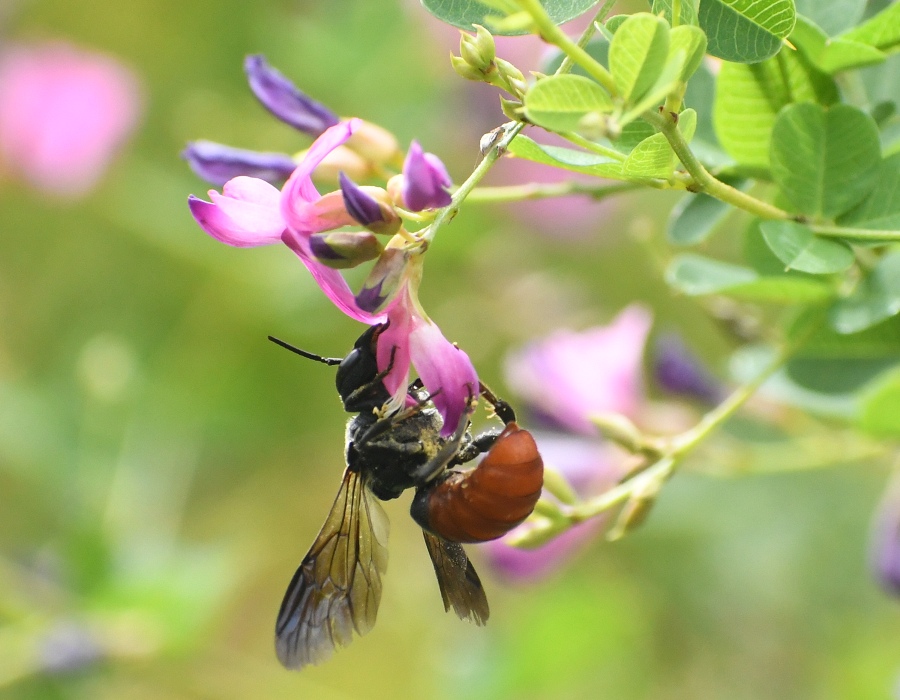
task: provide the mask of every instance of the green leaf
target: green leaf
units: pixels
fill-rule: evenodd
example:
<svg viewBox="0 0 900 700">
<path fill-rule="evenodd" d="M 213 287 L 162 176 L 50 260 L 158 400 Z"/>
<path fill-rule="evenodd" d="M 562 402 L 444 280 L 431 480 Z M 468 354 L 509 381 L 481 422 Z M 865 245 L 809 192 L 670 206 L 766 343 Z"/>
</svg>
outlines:
<svg viewBox="0 0 900 700">
<path fill-rule="evenodd" d="M 753 269 L 735 265 L 692 254 L 681 254 L 673 260 L 666 272 L 667 282 L 676 289 L 690 296 L 700 296 L 710 294 L 722 294 L 749 301 L 780 303 L 812 303 L 825 300 L 831 295 L 830 287 L 814 280 L 786 275 L 778 276 L 761 276 Z"/>
<path fill-rule="evenodd" d="M 657 81 L 666 64 L 669 48 L 669 27 L 662 18 L 646 13 L 637 13 L 629 17 L 617 30 L 611 43 L 609 54 L 609 66 L 620 94 L 629 104 L 637 102 Z"/>
<path fill-rule="evenodd" d="M 692 143 L 692 149 L 699 159 L 708 166 L 713 167 L 733 163 L 731 159 L 722 149 L 718 141 L 713 124 L 713 108 L 716 85 L 716 80 L 705 63 L 701 64 L 688 82 L 683 101 L 685 106 L 695 109 L 698 114 L 698 122 L 695 137 Z"/>
<path fill-rule="evenodd" d="M 497 16 L 499 12 L 476 0 L 421 0 L 422 4 L 426 10 L 439 19 L 458 28 L 468 31 L 474 31 L 473 24 L 485 25 L 485 16 L 491 15 Z M 560 24 L 581 15 L 596 4 L 599 0 L 540 0 L 542 4 L 555 24 Z M 511 32 L 502 31 L 493 33 L 506 34 L 521 34 L 526 32 Z"/>
<path fill-rule="evenodd" d="M 559 132 L 576 131 L 582 118 L 591 113 L 607 113 L 613 111 L 613 104 L 611 98 L 601 86 L 591 79 L 575 75 L 560 75 L 544 78 L 536 82 L 525 94 L 524 103 L 526 116 L 532 122 L 548 130 Z"/>
<path fill-rule="evenodd" d="M 841 35 L 841 39 L 867 44 L 883 50 L 891 49 L 900 43 L 900 3 L 894 2 L 876 15 L 863 24 Z"/>
<path fill-rule="evenodd" d="M 669 94 L 675 90 L 679 82 L 679 75 L 682 73 L 686 55 L 683 49 L 678 49 L 674 54 L 670 53 L 666 63 L 656 82 L 639 101 L 634 104 L 627 112 L 620 117 L 619 123 L 624 125 L 637 118 L 649 109 L 656 108 Z"/>
<path fill-rule="evenodd" d="M 891 359 L 895 361 L 900 357 L 900 316 L 895 316 L 862 331 L 851 334 L 841 334 L 827 326 L 822 326 L 804 345 L 799 354 L 804 357 L 870 359 Z"/>
<path fill-rule="evenodd" d="M 787 269 L 792 269 L 813 274 L 827 274 L 840 272 L 849 268 L 855 260 L 852 249 L 846 244 L 840 241 L 818 237 L 809 228 L 790 221 L 764 221 L 759 226 L 765 241 L 778 258 L 785 264 Z"/>
<path fill-rule="evenodd" d="M 670 30 L 669 37 L 670 44 L 669 53 L 670 57 L 675 55 L 678 50 L 683 50 L 686 57 L 678 79 L 686 82 L 699 67 L 706 53 L 707 43 L 706 35 L 697 26 L 681 25 Z"/>
<path fill-rule="evenodd" d="M 839 224 L 869 229 L 886 230 L 900 230 L 900 152 L 881 161 L 875 181 L 875 186 L 863 201 L 839 220 Z"/>
<path fill-rule="evenodd" d="M 881 376 L 872 383 L 865 392 L 860 401 L 859 426 L 864 430 L 878 437 L 887 438 L 900 436 L 900 367 Z"/>
<path fill-rule="evenodd" d="M 679 20 L 678 25 L 692 25 L 696 26 L 698 22 L 696 5 L 698 0 L 682 0 L 680 4 Z M 662 14 L 670 26 L 676 24 L 672 21 L 673 17 L 673 0 L 652 0 L 651 5 L 651 12 L 656 15 Z"/>
<path fill-rule="evenodd" d="M 866 5 L 866 0 L 795 0 L 796 12 L 807 17 L 824 30 L 828 35 L 833 36 L 855 25 L 862 16 Z"/>
<path fill-rule="evenodd" d="M 785 51 L 774 58 L 755 65 L 724 63 L 719 73 L 713 117 L 717 137 L 724 150 L 740 164 L 768 168 L 769 162 L 771 132 L 778 112 L 782 107 L 793 102 L 811 101 L 828 105 L 838 101 L 838 92 L 833 79 L 810 65 L 799 52 Z"/>
<path fill-rule="evenodd" d="M 645 177 L 667 179 L 672 175 L 676 161 L 675 155 L 665 137 L 662 133 L 656 133 L 639 143 L 631 152 L 623 164 L 623 174 L 629 177 Z M 690 142 L 696 127 L 696 112 L 690 108 L 679 115 L 678 127 L 686 141 Z"/>
<path fill-rule="evenodd" d="M 728 61 L 742 63 L 756 63 L 771 57 L 778 53 L 785 38 L 791 33 L 796 18 L 793 0 L 769 0 L 762 2 L 755 0 L 702 0 L 699 7 L 698 19 L 700 27 L 708 35 L 708 53 Z"/>
<path fill-rule="evenodd" d="M 831 74 L 844 70 L 880 63 L 886 59 L 886 54 L 869 45 L 839 38 L 829 38 L 825 32 L 804 16 L 798 16 L 795 28 L 790 38 L 791 42 L 802 51 L 807 58 L 822 71 Z"/>
<path fill-rule="evenodd" d="M 771 142 L 771 169 L 773 178 L 785 196 L 798 211 L 810 215 L 830 218 L 845 212 L 863 199 L 874 184 L 881 155 L 878 129 L 871 117 L 853 106 L 840 104 L 827 109 L 815 104 L 803 103 L 785 107 L 779 114 L 773 128 Z"/>
<path fill-rule="evenodd" d="M 707 239 L 714 230 L 733 210 L 732 206 L 706 194 L 686 195 L 673 209 L 668 222 L 667 231 L 668 240 L 675 245 L 686 246 L 694 245 Z M 739 188 L 744 184 L 744 180 L 737 183 L 729 183 Z"/>
<path fill-rule="evenodd" d="M 562 147 L 539 144 L 527 137 L 520 135 L 511 142 L 508 152 L 517 157 L 563 169 L 603 177 L 622 178 L 622 166 L 621 161 L 590 153 Z"/>
<path fill-rule="evenodd" d="M 895 251 L 882 258 L 875 267 L 850 296 L 839 301 L 832 309 L 830 315 L 831 324 L 839 333 L 848 334 L 859 332 L 900 313 L 900 251 Z"/>
</svg>

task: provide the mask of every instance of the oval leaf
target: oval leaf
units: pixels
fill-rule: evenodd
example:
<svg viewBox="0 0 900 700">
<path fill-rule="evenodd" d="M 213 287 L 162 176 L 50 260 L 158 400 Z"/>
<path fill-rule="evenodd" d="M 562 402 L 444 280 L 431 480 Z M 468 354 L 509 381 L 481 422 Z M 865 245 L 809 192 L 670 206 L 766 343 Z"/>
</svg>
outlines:
<svg viewBox="0 0 900 700">
<path fill-rule="evenodd" d="M 629 17 L 617 30 L 611 43 L 609 54 L 610 69 L 620 94 L 629 103 L 637 102 L 657 81 L 666 64 L 669 47 L 669 27 L 663 18 L 646 13 L 637 13 Z"/>
<path fill-rule="evenodd" d="M 595 154 L 562 147 L 539 144 L 527 137 L 520 135 L 511 142 L 508 152 L 517 157 L 554 167 L 601 177 L 622 178 L 622 162 Z"/>
<path fill-rule="evenodd" d="M 867 0 L 795 0 L 796 11 L 812 20 L 829 35 L 833 36 L 855 25 L 862 16 Z"/>
<path fill-rule="evenodd" d="M 676 289 L 690 296 L 698 296 L 710 294 L 722 294 L 749 301 L 780 303 L 812 303 L 827 299 L 831 294 L 831 288 L 815 280 L 785 275 L 781 276 L 761 276 L 752 269 L 723 262 L 692 254 L 682 254 L 673 260 L 666 272 L 667 282 Z"/>
<path fill-rule="evenodd" d="M 730 205 L 720 200 L 705 194 L 697 194 L 684 197 L 673 209 L 667 227 L 667 236 L 669 241 L 675 245 L 686 246 L 694 245 L 707 239 L 715 229 L 734 210 Z M 745 181 L 736 181 L 729 183 L 741 190 L 746 187 Z"/>
<path fill-rule="evenodd" d="M 810 215 L 830 218 L 845 212 L 862 200 L 873 186 L 881 156 L 878 130 L 871 116 L 849 105 L 837 105 L 827 110 L 817 104 L 803 103 L 785 107 L 779 114 L 773 127 L 771 145 L 771 169 L 774 180 L 797 211 Z"/>
<path fill-rule="evenodd" d="M 841 225 L 851 225 L 859 228 L 883 230 L 900 230 L 900 152 L 882 160 L 879 167 L 874 187 L 863 201 L 840 220 Z"/>
<path fill-rule="evenodd" d="M 584 116 L 590 113 L 611 112 L 613 108 L 611 98 L 600 85 L 588 78 L 575 75 L 561 75 L 544 78 L 538 81 L 529 89 L 524 98 L 525 112 L 530 121 L 550 131 L 563 132 L 577 130 L 579 123 Z"/>
<path fill-rule="evenodd" d="M 771 133 L 777 114 L 781 108 L 792 102 L 808 101 L 829 104 L 837 101 L 838 93 L 833 79 L 811 67 L 794 52 L 786 50 L 776 58 L 752 65 L 724 62 L 719 73 L 714 105 L 713 122 L 719 142 L 726 152 L 740 164 L 768 168 L 769 162 Z"/>
<path fill-rule="evenodd" d="M 499 14 L 497 10 L 475 0 L 421 0 L 422 4 L 426 10 L 439 19 L 458 28 L 469 31 L 474 31 L 474 24 L 484 25 L 486 16 Z M 542 4 L 551 18 L 557 25 L 581 15 L 596 4 L 600 0 L 540 0 Z M 492 32 L 502 34 L 521 34 L 525 32 L 505 31 Z"/>
<path fill-rule="evenodd" d="M 864 394 L 860 402 L 860 409 L 859 422 L 862 429 L 879 437 L 892 438 L 900 437 L 900 369 L 895 369 L 876 379 Z"/>
<path fill-rule="evenodd" d="M 793 0 L 769 0 L 762 2 L 755 0 L 704 0 L 700 3 L 698 17 L 700 26 L 708 36 L 708 53 L 728 61 L 742 63 L 755 63 L 774 56 L 781 48 L 783 41 L 793 30 L 795 19 L 795 9 Z"/>
<path fill-rule="evenodd" d="M 859 285 L 853 294 L 837 303 L 831 311 L 830 318 L 832 327 L 840 333 L 847 334 L 859 332 L 900 313 L 900 252 L 894 252 L 885 256 Z"/>
<path fill-rule="evenodd" d="M 845 242 L 818 237 L 808 228 L 797 223 L 788 221 L 764 221 L 760 225 L 763 237 L 769 247 L 788 269 L 792 269 L 813 274 L 826 274 L 840 272 L 849 268 L 853 263 L 855 258 L 852 250 Z"/>
</svg>

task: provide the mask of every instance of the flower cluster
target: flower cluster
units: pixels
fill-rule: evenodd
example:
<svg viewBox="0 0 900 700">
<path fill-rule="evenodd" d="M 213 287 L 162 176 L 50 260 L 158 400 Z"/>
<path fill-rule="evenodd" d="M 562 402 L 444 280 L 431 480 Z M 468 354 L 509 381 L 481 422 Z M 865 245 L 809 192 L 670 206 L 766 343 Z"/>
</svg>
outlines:
<svg viewBox="0 0 900 700">
<path fill-rule="evenodd" d="M 249 56 L 245 64 L 250 87 L 263 106 L 282 121 L 316 139 L 296 160 L 287 154 L 253 152 L 204 141 L 191 143 L 183 154 L 197 174 L 222 187 L 222 192 L 209 190 L 210 201 L 189 197 L 190 211 L 201 228 L 216 239 L 231 246 L 244 247 L 283 243 L 299 257 L 328 298 L 346 315 L 367 324 L 388 323 L 380 338 L 377 357 L 379 370 L 390 370 L 383 381 L 398 405 L 404 400 L 412 364 L 444 419 L 443 435 L 453 434 L 478 392 L 478 377 L 467 355 L 448 341 L 423 310 L 418 299 L 424 245 L 421 238 L 403 228 L 403 211 L 423 212 L 450 204 L 450 177 L 440 160 L 413 142 L 404 160 L 392 135 L 380 127 L 357 118 L 343 120 L 299 90 L 260 56 Z M 374 260 L 374 265 L 358 294 L 353 292 L 339 271 Z M 359 186 L 350 176 L 366 178 L 402 162 L 402 169 L 382 187 Z M 336 181 L 338 188 L 321 196 L 313 183 L 313 177 L 321 181 Z M 273 183 L 287 178 L 280 191 Z M 378 236 L 391 237 L 384 245 Z"/>
</svg>

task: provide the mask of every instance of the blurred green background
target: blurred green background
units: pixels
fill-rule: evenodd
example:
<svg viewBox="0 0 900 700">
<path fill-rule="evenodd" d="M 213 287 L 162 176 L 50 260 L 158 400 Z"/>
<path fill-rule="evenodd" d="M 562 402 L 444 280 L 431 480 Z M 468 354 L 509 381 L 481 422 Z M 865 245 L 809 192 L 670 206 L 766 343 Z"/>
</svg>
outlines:
<svg viewBox="0 0 900 700">
<path fill-rule="evenodd" d="M 0 188 L 0 698 L 594 698 L 715 699 L 892 697 L 900 668 L 900 611 L 871 581 L 865 562 L 869 521 L 886 474 L 883 464 L 863 463 L 797 472 L 789 450 L 764 458 L 768 474 L 722 479 L 686 472 L 673 480 L 644 528 L 615 545 L 599 540 L 567 569 L 536 585 L 507 586 L 481 566 L 493 613 L 487 628 L 474 628 L 445 613 L 419 531 L 406 514 L 407 498 L 386 505 L 392 520 L 391 561 L 377 627 L 324 665 L 293 674 L 280 669 L 273 652 L 273 622 L 285 586 L 322 522 L 340 480 L 345 419 L 328 369 L 299 360 L 265 341 L 270 333 L 325 355 L 344 355 L 361 328 L 335 311 L 291 254 L 281 247 L 237 251 L 214 242 L 192 222 L 185 199 L 207 189 L 177 156 L 188 139 L 205 138 L 248 148 L 294 152 L 307 143 L 260 108 L 246 87 L 241 66 L 246 53 L 260 52 L 305 90 L 341 113 L 370 119 L 442 156 L 457 182 L 476 164 L 478 136 L 502 122 L 495 96 L 451 73 L 443 31 L 412 2 L 359 0 L 129 0 L 35 0 L 10 6 L 3 29 L 5 40 L 60 38 L 114 54 L 135 69 L 145 86 L 146 110 L 142 127 L 95 192 L 79 203 L 53 201 L 8 178 Z M 646 246 L 659 238 L 674 197 L 652 193 L 598 208 L 576 234 L 565 234 L 565 217 L 536 231 L 504 209 L 470 206 L 442 233 L 429 256 L 422 300 L 445 333 L 468 351 L 485 380 L 503 390 L 502 365 L 506 351 L 557 327 L 601 324 L 633 299 L 653 308 L 658 329 L 679 329 L 718 371 L 733 343 L 698 307 L 669 293 Z M 694 467 L 717 471 L 701 454 Z"/>
</svg>

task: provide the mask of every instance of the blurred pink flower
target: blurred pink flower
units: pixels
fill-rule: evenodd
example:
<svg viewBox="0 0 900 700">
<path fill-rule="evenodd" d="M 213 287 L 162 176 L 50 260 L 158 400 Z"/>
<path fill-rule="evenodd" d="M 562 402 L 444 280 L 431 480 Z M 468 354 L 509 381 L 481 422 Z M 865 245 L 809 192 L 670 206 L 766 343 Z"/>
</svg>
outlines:
<svg viewBox="0 0 900 700">
<path fill-rule="evenodd" d="M 618 448 L 594 440 L 542 431 L 532 431 L 546 466 L 559 472 L 583 499 L 598 494 L 614 486 L 624 473 L 622 453 Z M 598 534 L 605 525 L 605 518 L 595 518 L 572 528 L 542 546 L 532 549 L 524 549 L 511 546 L 507 542 L 530 526 L 526 522 L 504 537 L 484 544 L 481 548 L 489 564 L 502 578 L 513 581 L 529 581 L 542 578 L 556 570 L 566 561 L 580 553 Z"/>
<path fill-rule="evenodd" d="M 615 412 L 633 416 L 643 400 L 642 359 L 644 345 L 652 323 L 651 313 L 640 305 L 631 305 L 625 309 L 607 326 L 599 326 L 579 332 L 560 330 L 542 340 L 531 343 L 509 357 L 506 368 L 507 382 L 532 408 L 566 430 L 585 435 L 597 435 L 597 430 L 588 418 L 594 413 Z"/>
<path fill-rule="evenodd" d="M 36 188 L 66 197 L 79 197 L 90 191 L 103 174 L 113 156 L 135 128 L 141 109 L 141 100 L 138 82 L 133 72 L 112 57 L 78 48 L 61 42 L 50 42 L 31 46 L 21 45 L 6 48 L 0 55 L 0 158 L 7 169 L 17 172 Z"/>
<path fill-rule="evenodd" d="M 622 478 L 630 467 L 625 453 L 610 443 L 601 442 L 589 416 L 599 412 L 615 412 L 634 415 L 643 402 L 642 357 L 652 320 L 650 312 L 642 306 L 632 305 L 622 311 L 609 325 L 592 328 L 581 332 L 559 331 L 542 340 L 533 342 L 510 356 L 507 365 L 507 382 L 533 412 L 567 432 L 535 432 L 535 437 L 546 466 L 559 472 L 581 498 L 589 498 L 608 490 Z M 484 545 L 487 558 L 501 576 L 514 580 L 530 580 L 547 575 L 584 548 L 605 525 L 605 518 L 596 518 L 576 526 L 536 549 L 519 549 L 507 544 L 531 527 L 527 521 L 501 539 Z"/>
</svg>

